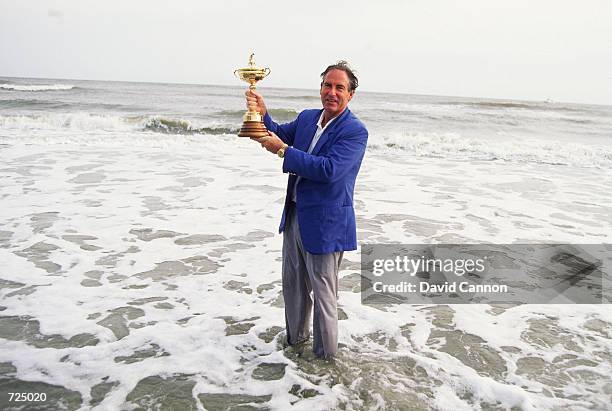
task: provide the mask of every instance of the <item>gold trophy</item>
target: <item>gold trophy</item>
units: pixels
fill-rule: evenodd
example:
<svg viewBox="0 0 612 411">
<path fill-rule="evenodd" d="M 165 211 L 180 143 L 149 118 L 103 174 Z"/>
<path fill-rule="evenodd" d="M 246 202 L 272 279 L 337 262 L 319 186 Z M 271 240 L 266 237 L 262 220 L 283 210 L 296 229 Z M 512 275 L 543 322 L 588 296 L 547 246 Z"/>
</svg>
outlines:
<svg viewBox="0 0 612 411">
<path fill-rule="evenodd" d="M 268 136 L 268 132 L 263 122 L 261 114 L 256 111 L 251 111 L 250 109 L 243 115 L 243 124 L 238 134 L 241 137 L 251 137 L 258 138 Z M 256 88 L 255 84 L 270 74 L 270 68 L 256 68 L 254 61 L 254 53 L 252 53 L 249 58 L 248 68 L 241 68 L 234 71 L 234 75 L 235 75 L 242 80 L 250 84 L 249 89 L 254 91 Z"/>
</svg>

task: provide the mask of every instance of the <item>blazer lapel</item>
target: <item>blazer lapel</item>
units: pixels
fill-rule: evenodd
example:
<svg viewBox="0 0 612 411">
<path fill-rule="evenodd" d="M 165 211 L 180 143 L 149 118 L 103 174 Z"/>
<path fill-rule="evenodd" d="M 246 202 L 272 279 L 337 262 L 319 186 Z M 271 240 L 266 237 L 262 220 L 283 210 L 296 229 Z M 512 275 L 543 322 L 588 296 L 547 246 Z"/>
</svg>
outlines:
<svg viewBox="0 0 612 411">
<path fill-rule="evenodd" d="M 307 152 L 314 137 L 314 135 L 317 129 L 317 123 L 320 116 L 320 114 L 319 113 L 314 120 L 314 122 L 309 125 L 305 133 L 305 138 L 300 141 L 300 143 L 304 143 L 305 144 L 300 144 L 296 148 L 302 151 Z"/>
<path fill-rule="evenodd" d="M 311 154 L 313 155 L 317 155 L 324 144 L 335 135 L 335 129 L 338 125 L 340 123 L 345 119 L 349 112 L 347 107 L 344 112 L 339 117 L 335 119 L 328 129 L 325 130 L 319 139 L 313 150 Z M 316 123 L 315 128 L 316 130 Z"/>
<path fill-rule="evenodd" d="M 313 155 L 317 155 L 319 152 L 321 148 L 326 142 L 327 141 L 335 135 L 334 131 L 330 130 L 325 130 L 319 139 L 312 152 L 310 153 Z"/>
</svg>

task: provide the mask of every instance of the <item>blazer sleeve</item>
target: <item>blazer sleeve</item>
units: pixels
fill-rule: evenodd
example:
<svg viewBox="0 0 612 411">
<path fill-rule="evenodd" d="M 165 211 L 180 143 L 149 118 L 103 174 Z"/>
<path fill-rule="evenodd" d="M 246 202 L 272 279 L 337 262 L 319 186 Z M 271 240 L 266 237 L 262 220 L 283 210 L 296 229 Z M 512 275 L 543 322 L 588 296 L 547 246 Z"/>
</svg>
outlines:
<svg viewBox="0 0 612 411">
<path fill-rule="evenodd" d="M 321 182 L 334 182 L 344 177 L 351 169 L 356 164 L 360 163 L 364 155 L 366 147 L 368 135 L 367 129 L 360 128 L 339 137 L 324 155 L 312 155 L 294 148 L 290 147 L 286 150 L 283 163 L 283 172 L 287 172 L 296 174 L 305 178 Z"/>
<path fill-rule="evenodd" d="M 273 121 L 270 115 L 266 112 L 264 116 L 264 124 L 268 130 L 278 135 L 282 141 L 292 147 L 294 141 L 298 123 L 299 116 L 292 122 L 280 125 Z"/>
</svg>

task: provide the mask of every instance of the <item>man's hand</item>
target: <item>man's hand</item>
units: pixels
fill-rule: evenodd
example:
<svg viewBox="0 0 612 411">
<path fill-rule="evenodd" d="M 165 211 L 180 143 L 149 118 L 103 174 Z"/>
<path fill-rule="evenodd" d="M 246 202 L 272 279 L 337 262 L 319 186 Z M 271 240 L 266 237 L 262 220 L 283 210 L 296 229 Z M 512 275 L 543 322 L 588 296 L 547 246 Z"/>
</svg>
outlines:
<svg viewBox="0 0 612 411">
<path fill-rule="evenodd" d="M 282 148 L 285 144 L 277 135 L 272 132 L 268 131 L 269 135 L 264 137 L 256 138 L 251 138 L 251 139 L 260 143 L 262 147 L 264 147 L 268 151 L 274 154 L 276 154 L 280 148 Z"/>
<path fill-rule="evenodd" d="M 250 111 L 254 111 L 259 113 L 263 116 L 267 113 L 267 109 L 262 95 L 250 89 L 245 92 L 247 109 Z"/>
</svg>

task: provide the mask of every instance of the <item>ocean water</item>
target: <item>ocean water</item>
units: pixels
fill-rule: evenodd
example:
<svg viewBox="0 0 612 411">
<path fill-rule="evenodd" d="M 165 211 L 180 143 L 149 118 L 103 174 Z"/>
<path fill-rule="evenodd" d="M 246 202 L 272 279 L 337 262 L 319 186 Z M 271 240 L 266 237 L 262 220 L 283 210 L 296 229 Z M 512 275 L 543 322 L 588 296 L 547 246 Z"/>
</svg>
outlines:
<svg viewBox="0 0 612 411">
<path fill-rule="evenodd" d="M 236 137 L 244 110 L 244 87 L 0 78 L 0 401 L 0 409 L 154 409 L 208 409 L 485 410 L 604 410 L 612 404 L 612 313 L 608 305 L 392 305 L 375 308 L 360 304 L 359 251 L 346 253 L 340 276 L 340 352 L 335 365 L 316 362 L 308 351 L 282 350 L 284 321 L 280 281 L 281 239 L 277 231 L 287 177 L 281 173 L 281 161 L 249 140 Z M 359 241 L 374 243 L 611 243 L 612 227 L 612 107 L 544 101 L 540 102 L 358 92 L 350 107 L 368 127 L 371 136 L 355 192 Z M 304 108 L 320 107 L 317 90 L 274 89 L 259 87 L 275 120 L 290 121 Z M 7 392 L 45 392 L 45 402 L 9 402 Z"/>
</svg>

